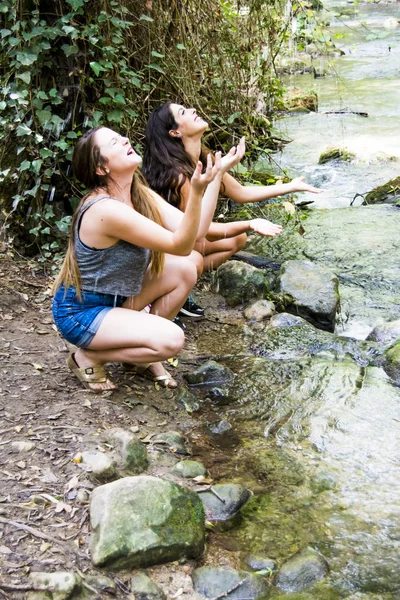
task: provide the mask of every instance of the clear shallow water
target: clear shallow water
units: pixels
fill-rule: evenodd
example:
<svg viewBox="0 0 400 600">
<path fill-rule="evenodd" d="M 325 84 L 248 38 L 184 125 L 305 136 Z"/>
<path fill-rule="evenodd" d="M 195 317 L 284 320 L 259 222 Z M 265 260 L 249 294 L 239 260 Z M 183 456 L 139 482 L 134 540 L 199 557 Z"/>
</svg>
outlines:
<svg viewBox="0 0 400 600">
<path fill-rule="evenodd" d="M 316 91 L 319 99 L 319 113 L 288 115 L 277 122 L 277 129 L 284 136 L 293 140 L 276 159 L 278 165 L 291 175 L 302 174 L 310 181 L 323 187 L 324 192 L 317 197 L 311 194 L 302 194 L 301 200 L 314 200 L 314 207 L 329 208 L 348 206 L 357 193 L 364 194 L 377 185 L 381 185 L 399 174 L 400 166 L 400 27 L 390 30 L 383 27 L 389 17 L 400 19 L 400 3 L 387 5 L 371 4 L 358 6 L 357 18 L 347 17 L 332 17 L 336 5 L 330 5 L 331 32 L 347 35 L 336 42 L 346 54 L 338 58 L 318 58 L 314 60 L 316 71 L 327 69 L 330 74 L 323 78 L 314 79 L 312 75 L 288 76 L 286 81 L 288 85 Z M 319 155 L 330 146 L 346 147 L 357 156 L 351 163 L 333 163 L 323 166 L 318 166 Z M 369 118 L 351 114 L 340 115 L 322 113 L 344 109 L 357 112 L 368 112 Z M 383 37 L 376 39 L 365 39 L 372 33 Z"/>
<path fill-rule="evenodd" d="M 359 16 L 332 25 L 336 32 L 349 32 L 349 36 L 340 42 L 347 55 L 335 60 L 336 75 L 317 80 L 308 76 L 290 77 L 290 84 L 318 91 L 321 113 L 287 116 L 277 124 L 283 135 L 294 139 L 276 159 L 290 175 L 303 174 L 326 189 L 315 203 L 317 207 L 336 209 L 313 211 L 304 222 L 304 234 L 283 234 L 272 240 L 253 239 L 251 250 L 272 260 L 308 259 L 328 267 L 339 276 L 342 314 L 336 330 L 340 337 L 306 328 L 292 328 L 282 331 L 244 326 L 243 334 L 227 330 L 219 340 L 216 354 L 230 354 L 240 338 L 249 345 L 240 350 L 254 352 L 255 358 L 232 358 L 226 362 L 237 375 L 228 406 L 218 408 L 218 417 L 229 421 L 240 440 L 224 458 L 223 473 L 226 480 L 236 480 L 258 490 L 245 509 L 242 525 L 224 534 L 226 547 L 276 559 L 279 565 L 297 551 L 310 546 L 320 551 L 330 563 L 330 574 L 324 581 L 299 594 L 284 594 L 273 588 L 270 596 L 298 600 L 391 600 L 400 598 L 400 389 L 393 386 L 384 371 L 373 361 L 384 349 L 351 338 L 363 339 L 377 323 L 400 318 L 400 210 L 389 206 L 347 208 L 356 193 L 364 193 L 400 174 L 400 29 L 387 31 L 382 24 L 390 16 L 400 17 L 400 4 L 382 5 L 369 4 L 358 7 Z M 345 146 L 358 156 L 350 163 L 317 164 L 320 153 L 331 145 Z M 385 38 L 367 41 L 358 20 L 364 20 L 372 31 L 388 34 Z M 370 117 L 319 114 L 344 108 L 368 112 Z M 216 476 L 219 468 L 208 451 L 206 461 Z M 199 336 L 198 347 L 209 348 L 210 338 Z M 315 195 L 303 195 L 301 200 L 316 199 Z"/>
</svg>

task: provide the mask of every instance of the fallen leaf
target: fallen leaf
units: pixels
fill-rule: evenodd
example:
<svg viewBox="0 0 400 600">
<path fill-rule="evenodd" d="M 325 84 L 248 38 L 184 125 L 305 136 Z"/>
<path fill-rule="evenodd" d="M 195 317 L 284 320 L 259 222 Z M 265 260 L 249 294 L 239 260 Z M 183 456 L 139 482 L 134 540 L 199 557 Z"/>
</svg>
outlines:
<svg viewBox="0 0 400 600">
<path fill-rule="evenodd" d="M 0 554 L 11 554 L 12 552 L 8 547 L 1 545 L 0 548 Z"/>
<path fill-rule="evenodd" d="M 20 433 L 24 427 L 24 425 L 19 425 L 15 427 L 14 430 L 18 433 Z"/>
<path fill-rule="evenodd" d="M 172 599 L 176 599 L 177 598 L 183 594 L 183 588 L 179 588 L 176 593 L 170 596 Z"/>
<path fill-rule="evenodd" d="M 169 358 L 167 361 L 169 364 L 175 368 L 178 366 L 179 362 L 180 361 L 176 358 Z"/>
<path fill-rule="evenodd" d="M 130 430 L 132 433 L 136 433 L 139 432 L 139 428 L 136 424 L 136 426 L 132 426 L 130 429 Z"/>
<path fill-rule="evenodd" d="M 16 463 L 17 466 L 22 469 L 25 469 L 26 465 L 26 462 L 24 461 L 20 461 Z"/>
<path fill-rule="evenodd" d="M 44 366 L 38 363 L 31 363 L 32 365 L 36 370 L 43 371 Z"/>
<path fill-rule="evenodd" d="M 52 544 L 48 542 L 42 542 L 42 544 L 40 546 L 40 551 L 42 552 L 46 552 L 50 547 L 51 549 Z"/>
<path fill-rule="evenodd" d="M 69 513 L 72 511 L 72 507 L 68 504 L 61 501 L 57 503 L 55 510 L 56 513 L 61 513 L 59 512 L 66 511 L 64 512 Z"/>
<path fill-rule="evenodd" d="M 45 330 L 36 330 L 36 333 L 40 335 L 46 335 L 50 333 L 49 331 Z"/>
<path fill-rule="evenodd" d="M 67 493 L 74 488 L 78 487 L 79 479 L 77 475 L 74 475 L 66 484 L 64 489 L 65 493 Z"/>
<path fill-rule="evenodd" d="M 90 408 L 92 407 L 92 405 L 91 401 L 87 398 L 85 398 L 82 403 L 82 406 Z"/>
<path fill-rule="evenodd" d="M 78 464 L 82 462 L 82 458 L 83 458 L 81 453 L 77 453 L 72 460 L 72 462 Z"/>
<path fill-rule="evenodd" d="M 296 211 L 295 205 L 290 202 L 286 201 L 282 203 L 282 205 L 287 213 L 291 215 L 294 215 Z"/>
</svg>

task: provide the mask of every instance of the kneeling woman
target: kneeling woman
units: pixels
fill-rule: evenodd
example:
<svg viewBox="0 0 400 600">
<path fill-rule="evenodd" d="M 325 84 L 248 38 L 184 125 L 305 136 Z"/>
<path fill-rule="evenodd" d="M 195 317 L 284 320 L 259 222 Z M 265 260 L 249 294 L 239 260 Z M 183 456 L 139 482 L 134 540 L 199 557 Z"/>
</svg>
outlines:
<svg viewBox="0 0 400 600">
<path fill-rule="evenodd" d="M 96 392 L 116 388 L 106 377 L 104 364 L 108 362 L 127 363 L 147 377 L 169 387 L 176 387 L 176 383 L 165 370 L 161 361 L 173 356 L 182 348 L 184 341 L 183 331 L 170 321 L 179 310 L 196 281 L 197 276 L 195 264 L 186 257 L 192 251 L 198 232 L 201 214 L 201 202 L 204 190 L 221 170 L 220 160 L 213 166 L 210 158 L 204 175 L 199 162 L 191 179 L 189 198 L 185 214 L 179 213 L 178 223 L 171 213 L 171 207 L 142 184 L 135 172 L 142 160 L 132 148 L 128 139 L 105 127 L 101 127 L 87 132 L 77 143 L 73 156 L 73 170 L 77 178 L 90 191 L 82 200 L 73 218 L 68 251 L 61 271 L 55 283 L 56 292 L 53 302 L 53 314 L 56 325 L 66 340 L 79 348 L 67 361 L 71 370 L 85 386 Z M 141 309 L 151 304 L 150 315 Z M 168 223 L 173 223 L 172 231 L 168 229 Z"/>
</svg>

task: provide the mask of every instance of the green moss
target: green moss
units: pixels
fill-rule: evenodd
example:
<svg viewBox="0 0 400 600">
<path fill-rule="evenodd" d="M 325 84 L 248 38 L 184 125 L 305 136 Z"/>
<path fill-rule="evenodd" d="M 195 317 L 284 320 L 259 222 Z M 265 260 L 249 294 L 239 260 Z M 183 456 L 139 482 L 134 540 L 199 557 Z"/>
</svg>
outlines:
<svg viewBox="0 0 400 600">
<path fill-rule="evenodd" d="M 365 200 L 367 204 L 395 203 L 400 197 L 400 176 L 391 180 L 385 184 L 377 187 L 372 190 L 365 195 Z"/>
<path fill-rule="evenodd" d="M 320 155 L 318 163 L 320 164 L 324 164 L 331 161 L 335 160 L 346 161 L 351 161 L 356 155 L 345 148 L 335 148 L 329 147 Z"/>
</svg>

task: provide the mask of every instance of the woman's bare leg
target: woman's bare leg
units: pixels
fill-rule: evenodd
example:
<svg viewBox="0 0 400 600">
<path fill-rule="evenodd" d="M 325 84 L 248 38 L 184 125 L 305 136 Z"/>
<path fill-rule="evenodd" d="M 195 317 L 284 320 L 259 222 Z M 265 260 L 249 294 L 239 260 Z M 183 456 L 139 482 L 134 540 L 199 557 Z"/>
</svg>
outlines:
<svg viewBox="0 0 400 600">
<path fill-rule="evenodd" d="M 166 255 L 164 272 L 160 277 L 151 276 L 149 270 L 144 277 L 142 289 L 139 295 L 127 299 L 123 308 L 110 310 L 88 348 L 78 350 L 75 354 L 75 359 L 79 367 L 85 368 L 104 364 L 108 362 L 143 363 L 154 362 L 151 368 L 154 375 L 162 375 L 166 373 L 161 361 L 173 356 L 182 348 L 184 340 L 183 332 L 170 321 L 177 313 L 185 301 L 197 278 L 196 266 L 189 258 Z M 115 386 L 107 384 L 95 384 L 92 389 L 110 389 Z M 150 314 L 141 311 L 148 304 L 152 304 Z"/>
<path fill-rule="evenodd" d="M 247 239 L 247 235 L 244 233 L 231 238 L 226 238 L 212 242 L 205 240 L 196 244 L 196 249 L 204 255 L 204 271 L 207 271 L 215 269 L 228 260 L 232 255 L 241 250 L 245 246 Z"/>
</svg>

